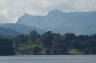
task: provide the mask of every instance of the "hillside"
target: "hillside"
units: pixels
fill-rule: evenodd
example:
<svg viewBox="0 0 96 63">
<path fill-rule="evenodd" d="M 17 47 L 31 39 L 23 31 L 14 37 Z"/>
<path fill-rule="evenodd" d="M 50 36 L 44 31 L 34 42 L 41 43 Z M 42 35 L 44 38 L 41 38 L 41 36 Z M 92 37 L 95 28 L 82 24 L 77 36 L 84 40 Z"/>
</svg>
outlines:
<svg viewBox="0 0 96 63">
<path fill-rule="evenodd" d="M 9 29 L 11 28 L 0 27 L 0 37 L 5 38 L 10 38 L 15 37 L 21 33 L 14 31 L 16 30 Z"/>
<path fill-rule="evenodd" d="M 43 33 L 46 32 L 42 29 L 34 27 L 21 24 L 15 24 L 9 23 L 11 24 L 5 24 L 1 26 L 4 27 L 9 28 L 18 32 L 22 34 L 27 34 L 32 31 L 35 30 L 39 32 L 39 33 Z"/>
</svg>

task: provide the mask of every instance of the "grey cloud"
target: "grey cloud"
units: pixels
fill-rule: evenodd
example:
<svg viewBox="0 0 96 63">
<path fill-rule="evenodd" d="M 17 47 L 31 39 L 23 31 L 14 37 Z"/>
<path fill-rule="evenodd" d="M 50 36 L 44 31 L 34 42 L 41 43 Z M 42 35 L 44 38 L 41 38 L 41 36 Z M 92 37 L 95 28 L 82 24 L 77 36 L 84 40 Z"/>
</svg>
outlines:
<svg viewBox="0 0 96 63">
<path fill-rule="evenodd" d="M 6 13 L 8 17 L 9 18 L 6 18 L 6 15 L 5 18 L 3 18 L 2 17 L 2 21 L 4 19 L 4 22 L 5 20 L 6 19 L 9 19 L 7 20 L 6 21 L 9 22 L 8 20 L 13 20 L 15 17 L 18 17 L 25 13 L 25 12 L 29 10 L 29 11 L 32 10 L 36 10 L 36 12 L 34 14 L 36 13 L 37 16 L 37 13 L 42 14 L 44 12 L 42 11 L 47 12 L 51 10 L 56 9 L 57 9 L 65 11 L 70 11 L 68 12 L 75 11 L 84 11 L 84 12 L 88 11 L 86 12 L 91 11 L 96 11 L 96 0 L 0 0 L 0 8 L 1 10 L 4 9 L 4 12 L 6 8 Z M 0 18 L 0 24 L 2 22 Z M 9 21 L 11 22 L 15 22 L 13 21 Z M 40 13 L 41 11 L 42 13 Z M 2 12 L 1 14 L 3 14 Z M 1 16 L 3 16 L 4 17 L 4 15 Z"/>
</svg>

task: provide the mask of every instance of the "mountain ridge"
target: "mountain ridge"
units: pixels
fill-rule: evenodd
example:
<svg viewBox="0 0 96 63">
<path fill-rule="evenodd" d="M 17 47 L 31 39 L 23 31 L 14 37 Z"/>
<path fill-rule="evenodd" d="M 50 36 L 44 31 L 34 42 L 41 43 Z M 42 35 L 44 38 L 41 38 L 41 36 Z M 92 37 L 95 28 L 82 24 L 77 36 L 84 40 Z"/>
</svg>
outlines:
<svg viewBox="0 0 96 63">
<path fill-rule="evenodd" d="M 5 38 L 10 38 L 17 37 L 15 36 L 22 34 L 12 29 L 0 26 L 0 37 Z"/>
<path fill-rule="evenodd" d="M 26 17 L 22 16 L 19 18 L 17 23 L 20 24 L 28 25 L 29 27 L 29 25 L 32 26 L 48 30 L 61 33 L 72 32 L 78 34 L 92 34 L 96 32 L 92 32 L 96 30 L 94 26 L 93 28 L 92 26 L 88 29 L 90 30 L 87 29 L 92 23 L 95 27 L 96 26 L 95 23 L 96 23 L 95 19 L 96 21 L 96 12 L 74 12 L 68 13 L 56 10 L 55 11 L 51 11 L 47 14 L 49 15 L 44 16 L 40 16 L 26 15 Z M 85 28 L 86 29 L 88 30 L 86 32 Z"/>
<path fill-rule="evenodd" d="M 46 32 L 45 31 L 45 30 L 38 28 L 30 26 L 22 25 L 24 24 L 19 24 L 7 23 L 8 24 L 3 24 L 2 27 L 8 28 L 16 31 L 22 34 L 27 34 L 32 31 L 35 30 L 40 33 Z"/>
</svg>

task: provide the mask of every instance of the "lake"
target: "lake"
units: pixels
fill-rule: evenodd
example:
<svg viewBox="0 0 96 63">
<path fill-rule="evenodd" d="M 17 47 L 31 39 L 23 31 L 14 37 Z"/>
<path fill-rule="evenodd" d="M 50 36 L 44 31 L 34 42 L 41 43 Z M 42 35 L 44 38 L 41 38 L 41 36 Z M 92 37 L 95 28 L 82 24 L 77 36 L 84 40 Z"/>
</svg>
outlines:
<svg viewBox="0 0 96 63">
<path fill-rule="evenodd" d="M 0 56 L 0 63 L 96 63 L 96 55 L 32 55 L 30 56 Z"/>
</svg>

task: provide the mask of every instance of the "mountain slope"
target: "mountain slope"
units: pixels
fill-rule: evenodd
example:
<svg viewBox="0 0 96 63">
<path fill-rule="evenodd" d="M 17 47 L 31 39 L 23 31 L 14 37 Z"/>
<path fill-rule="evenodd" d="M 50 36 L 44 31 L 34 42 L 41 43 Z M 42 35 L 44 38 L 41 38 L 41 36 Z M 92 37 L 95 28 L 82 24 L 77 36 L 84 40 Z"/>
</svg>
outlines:
<svg viewBox="0 0 96 63">
<path fill-rule="evenodd" d="M 34 30 L 38 31 L 40 33 L 46 32 L 42 29 L 34 27 L 21 24 L 15 24 L 9 23 L 11 24 L 5 24 L 1 26 L 4 27 L 9 28 L 23 34 L 26 34 Z"/>
<path fill-rule="evenodd" d="M 72 32 L 78 34 L 92 34 L 96 33 L 96 23 L 95 25 L 96 21 L 96 12 L 73 12 L 67 13 L 56 10 L 52 11 L 51 11 L 47 14 L 49 15 L 43 16 L 35 16 L 27 14 L 24 15 L 20 17 L 17 23 L 20 24 L 28 25 L 36 27 L 41 28 L 48 30 L 50 30 L 56 32 L 63 33 L 68 32 Z"/>
<path fill-rule="evenodd" d="M 0 37 L 5 38 L 11 38 L 16 36 L 20 34 L 20 33 L 17 32 L 9 28 L 1 27 L 0 25 Z"/>
</svg>

